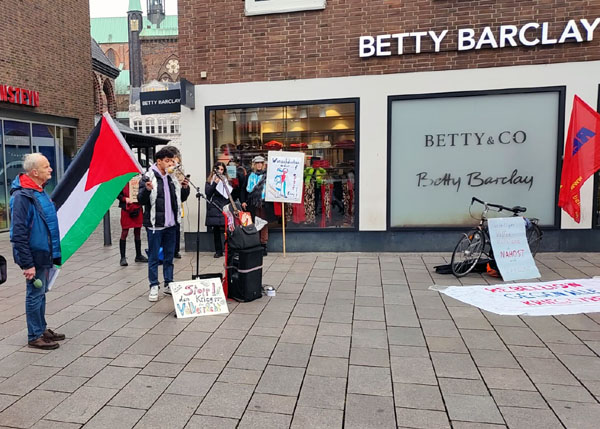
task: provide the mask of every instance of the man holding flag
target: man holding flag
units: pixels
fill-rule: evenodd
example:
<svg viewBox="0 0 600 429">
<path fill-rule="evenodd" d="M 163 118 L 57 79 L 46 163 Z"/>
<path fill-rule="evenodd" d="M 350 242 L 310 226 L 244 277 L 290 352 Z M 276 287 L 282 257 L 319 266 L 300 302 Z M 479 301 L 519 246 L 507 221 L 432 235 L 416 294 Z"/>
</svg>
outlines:
<svg viewBox="0 0 600 429">
<path fill-rule="evenodd" d="M 580 190 L 585 181 L 600 168 L 600 142 L 598 134 L 600 133 L 600 115 L 576 95 L 575 95 L 565 148 L 558 205 L 564 209 L 578 224 L 581 220 L 581 211 Z"/>
</svg>

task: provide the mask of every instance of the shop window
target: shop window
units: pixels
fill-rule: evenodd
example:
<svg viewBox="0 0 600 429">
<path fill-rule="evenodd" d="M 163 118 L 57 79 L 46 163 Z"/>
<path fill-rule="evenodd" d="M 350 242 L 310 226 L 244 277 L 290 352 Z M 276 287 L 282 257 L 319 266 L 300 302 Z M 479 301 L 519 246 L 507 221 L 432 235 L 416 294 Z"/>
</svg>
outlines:
<svg viewBox="0 0 600 429">
<path fill-rule="evenodd" d="M 151 118 L 147 118 L 145 122 L 146 134 L 155 134 L 155 120 Z"/>
<path fill-rule="evenodd" d="M 167 134 L 168 132 L 167 119 L 163 118 L 159 118 L 161 119 L 158 119 L 158 133 L 161 134 Z"/>
<path fill-rule="evenodd" d="M 304 198 L 301 204 L 285 204 L 286 228 L 293 229 L 322 228 L 354 228 L 356 224 L 356 172 L 357 140 L 356 123 L 357 101 L 321 104 L 289 105 L 268 107 L 258 106 L 239 109 L 210 110 L 211 163 L 224 162 L 227 166 L 234 190 L 233 194 L 238 199 L 242 193 L 239 184 L 244 182 L 244 175 L 251 172 L 251 161 L 257 154 L 267 158 L 268 152 L 280 150 L 301 152 L 305 154 L 304 184 Z M 281 223 L 280 203 L 274 204 L 275 216 L 271 226 L 276 227 Z"/>
<path fill-rule="evenodd" d="M 143 132 L 143 125 L 142 120 L 134 120 L 133 123 L 133 128 L 134 130 L 139 132 Z"/>
<path fill-rule="evenodd" d="M 54 125 L 32 124 L 32 138 L 33 152 L 38 152 L 43 154 L 48 159 L 53 172 L 51 179 L 45 186 L 45 190 L 49 193 L 53 191 L 57 183 L 57 179 L 58 169 L 56 159 L 56 138 L 55 140 L 56 131 Z"/>
<path fill-rule="evenodd" d="M 172 119 L 170 122 L 170 133 L 173 134 L 179 134 L 180 132 L 180 128 L 179 119 Z"/>
<path fill-rule="evenodd" d="M 311 10 L 324 9 L 326 6 L 326 0 L 245 0 L 245 15 L 256 15 L 302 11 Z"/>
<path fill-rule="evenodd" d="M 472 197 L 507 206 L 527 206 L 525 215 L 540 218 L 540 225 L 552 226 L 556 224 L 557 161 L 562 125 L 559 113 L 564 102 L 564 91 L 561 87 L 527 91 L 498 91 L 456 95 L 409 97 L 390 97 L 389 104 L 390 131 L 388 176 L 389 180 L 388 222 L 391 228 L 421 227 L 445 227 L 473 225 L 476 221 L 470 216 L 469 207 Z M 473 206 L 474 217 L 481 213 L 481 207 Z"/>
<path fill-rule="evenodd" d="M 6 181 L 6 170 L 2 167 L 0 171 L 0 229 L 4 230 L 8 228 L 9 225 L 8 220 L 8 200 L 9 190 Z M 3 134 L 2 127 L 2 121 L 0 121 L 0 166 L 4 166 Z"/>
</svg>

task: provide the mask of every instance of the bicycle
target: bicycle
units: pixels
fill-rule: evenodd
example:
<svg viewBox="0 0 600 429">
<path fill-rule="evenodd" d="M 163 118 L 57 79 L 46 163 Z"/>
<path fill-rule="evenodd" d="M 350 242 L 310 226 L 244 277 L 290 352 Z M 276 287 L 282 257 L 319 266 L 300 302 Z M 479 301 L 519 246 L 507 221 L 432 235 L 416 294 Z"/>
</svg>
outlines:
<svg viewBox="0 0 600 429">
<path fill-rule="evenodd" d="M 511 208 L 497 204 L 488 203 L 473 196 L 469 209 L 469 213 L 472 218 L 479 220 L 479 224 L 474 229 L 463 235 L 455 247 L 451 260 L 451 265 L 452 273 L 457 277 L 461 277 L 466 275 L 471 272 L 484 255 L 488 257 L 490 261 L 494 260 L 488 228 L 487 214 L 490 209 L 494 209 L 498 212 L 507 211 L 513 213 L 513 216 L 518 216 L 527 210 L 525 207 L 517 206 Z M 532 256 L 535 256 L 538 250 L 543 233 L 538 225 L 538 219 L 523 217 L 526 225 L 526 236 Z M 473 216 L 472 211 L 472 207 L 475 202 L 482 204 L 484 209 L 480 217 Z"/>
</svg>

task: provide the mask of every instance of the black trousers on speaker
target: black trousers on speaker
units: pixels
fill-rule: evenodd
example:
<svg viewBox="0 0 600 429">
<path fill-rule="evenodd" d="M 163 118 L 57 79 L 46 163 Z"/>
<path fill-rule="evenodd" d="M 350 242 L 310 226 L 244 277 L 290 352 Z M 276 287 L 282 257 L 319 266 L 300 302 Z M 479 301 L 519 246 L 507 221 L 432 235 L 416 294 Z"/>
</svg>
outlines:
<svg viewBox="0 0 600 429">
<path fill-rule="evenodd" d="M 227 264 L 228 276 L 228 296 L 231 298 L 241 302 L 248 302 L 262 297 L 262 273 L 263 251 L 262 245 L 252 248 L 240 250 L 229 251 Z"/>
</svg>

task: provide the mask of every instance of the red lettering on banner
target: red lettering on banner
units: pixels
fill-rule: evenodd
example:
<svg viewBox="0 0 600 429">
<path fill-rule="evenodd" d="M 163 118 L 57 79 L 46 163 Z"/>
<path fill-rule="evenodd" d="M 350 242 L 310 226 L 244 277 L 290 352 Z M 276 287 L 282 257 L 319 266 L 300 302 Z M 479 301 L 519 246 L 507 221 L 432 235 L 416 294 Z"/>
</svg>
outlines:
<svg viewBox="0 0 600 429">
<path fill-rule="evenodd" d="M 13 103 L 15 103 L 15 95 L 11 86 L 8 86 L 7 89 L 8 98 L 8 102 Z"/>
<path fill-rule="evenodd" d="M 7 101 L 7 96 L 6 85 L 0 85 L 0 101 Z"/>
</svg>

